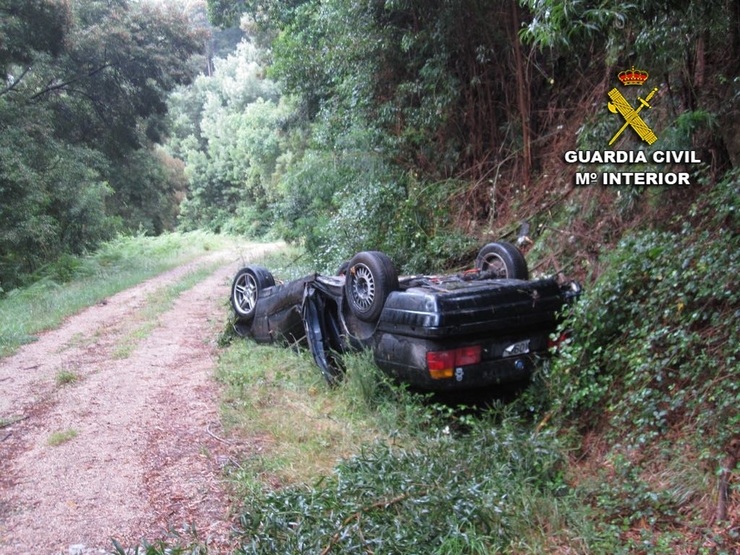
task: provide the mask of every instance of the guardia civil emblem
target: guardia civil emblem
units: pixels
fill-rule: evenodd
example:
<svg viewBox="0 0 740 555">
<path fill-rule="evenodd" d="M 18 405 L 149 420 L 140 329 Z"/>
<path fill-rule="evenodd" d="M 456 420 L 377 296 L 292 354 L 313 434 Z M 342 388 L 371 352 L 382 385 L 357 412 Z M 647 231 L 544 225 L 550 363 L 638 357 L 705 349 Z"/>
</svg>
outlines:
<svg viewBox="0 0 740 555">
<path fill-rule="evenodd" d="M 640 138 L 650 146 L 658 139 L 655 133 L 639 115 L 643 108 L 651 108 L 649 102 L 659 89 L 655 86 L 644 99 L 638 96 L 639 106 L 635 109 L 616 87 L 607 92 L 611 101 L 607 105 L 610 112 L 620 114 L 624 120 L 623 124 L 607 144 L 612 145 L 627 128 L 631 127 Z M 647 71 L 635 69 L 633 65 L 630 70 L 621 71 L 618 75 L 619 81 L 625 86 L 642 86 L 648 79 L 649 75 Z"/>
</svg>

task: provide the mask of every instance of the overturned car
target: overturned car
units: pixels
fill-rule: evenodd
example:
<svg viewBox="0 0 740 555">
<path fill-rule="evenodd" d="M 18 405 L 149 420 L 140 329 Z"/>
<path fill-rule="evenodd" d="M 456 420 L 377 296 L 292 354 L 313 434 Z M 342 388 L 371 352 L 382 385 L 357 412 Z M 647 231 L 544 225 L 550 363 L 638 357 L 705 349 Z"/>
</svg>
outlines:
<svg viewBox="0 0 740 555">
<path fill-rule="evenodd" d="M 530 280 L 525 259 L 515 246 L 504 241 L 486 244 L 479 252 L 472 270 L 452 275 L 418 275 L 399 278 L 393 263 L 385 254 L 375 251 L 359 252 L 333 276 L 315 274 L 285 283 L 277 283 L 270 271 L 261 266 L 251 265 L 240 269 L 232 283 L 230 298 L 235 317 L 235 330 L 262 343 L 283 341 L 307 344 L 316 363 L 331 384 L 340 378 L 343 371 L 339 354 L 360 349 L 371 349 L 377 366 L 397 380 L 424 391 L 458 391 L 526 380 L 540 360 L 550 352 L 550 335 L 556 331 L 561 310 L 580 295 L 580 286 L 575 282 L 560 283 L 553 278 Z"/>
</svg>

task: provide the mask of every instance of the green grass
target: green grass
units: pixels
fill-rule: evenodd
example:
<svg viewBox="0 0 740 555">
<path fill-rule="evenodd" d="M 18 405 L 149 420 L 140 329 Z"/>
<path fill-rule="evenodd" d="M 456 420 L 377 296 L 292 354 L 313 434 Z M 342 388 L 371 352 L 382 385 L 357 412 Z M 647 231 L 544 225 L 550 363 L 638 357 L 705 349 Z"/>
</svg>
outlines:
<svg viewBox="0 0 740 555">
<path fill-rule="evenodd" d="M 218 377 L 226 386 L 223 413 L 224 423 L 228 431 L 261 445 L 261 451 L 241 462 L 231 477 L 240 491 L 259 489 L 270 484 L 287 484 L 309 482 L 329 473 L 339 460 L 354 453 L 359 445 L 378 437 L 382 433 L 374 421 L 352 407 L 351 401 L 335 391 L 331 391 L 307 352 L 297 352 L 288 348 L 257 345 L 251 342 L 241 340 L 224 352 L 219 362 Z"/>
<path fill-rule="evenodd" d="M 366 352 L 346 357 L 347 374 L 340 386 L 329 389 L 307 353 L 238 340 L 221 354 L 218 377 L 226 386 L 223 414 L 227 430 L 255 448 L 229 474 L 240 504 L 244 506 L 239 534 L 241 553 L 311 553 L 378 552 L 459 554 L 490 553 L 549 553 L 574 545 L 600 546 L 609 553 L 612 541 L 589 522 L 589 508 L 566 481 L 567 460 L 564 447 L 553 432 L 539 433 L 510 408 L 496 407 L 489 412 L 475 413 L 437 405 L 386 380 Z"/>
<path fill-rule="evenodd" d="M 78 435 L 78 431 L 74 429 L 70 428 L 65 430 L 57 431 L 51 434 L 48 439 L 47 442 L 49 446 L 55 447 L 72 440 Z"/>
<path fill-rule="evenodd" d="M 610 540 L 588 522 L 588 508 L 564 480 L 567 463 L 564 447 L 552 432 L 540 433 L 509 409 L 494 408 L 490 413 L 470 413 L 435 404 L 384 379 L 367 352 L 345 357 L 347 376 L 335 389 L 327 386 L 308 353 L 277 346 L 262 346 L 241 338 L 222 352 L 217 376 L 225 385 L 223 416 L 228 433 L 255 447 L 228 474 L 240 505 L 244 506 L 239 534 L 241 553 L 308 553 L 379 552 L 461 554 L 488 553 L 551 553 L 562 547 L 579 545 L 607 545 Z"/>
<path fill-rule="evenodd" d="M 62 370 L 57 373 L 55 377 L 55 381 L 58 386 L 62 386 L 72 384 L 79 380 L 79 376 L 74 372 L 67 370 Z"/>
<path fill-rule="evenodd" d="M 37 281 L 30 286 L 10 291 L 0 298 L 0 356 L 6 356 L 12 353 L 21 345 L 34 341 L 39 332 L 56 327 L 67 317 L 110 296 L 178 265 L 220 248 L 236 244 L 233 238 L 218 236 L 204 232 L 193 232 L 185 234 L 174 233 L 156 237 L 122 237 L 104 244 L 98 251 L 83 258 L 64 257 L 57 266 L 52 266 L 42 270 Z"/>
<path fill-rule="evenodd" d="M 277 251 L 272 252 L 257 258 L 244 259 L 243 264 L 258 264 L 263 266 L 270 270 L 277 281 L 287 281 L 300 278 L 315 272 L 316 270 L 307 254 L 300 248 L 295 246 L 287 245 Z"/>
<path fill-rule="evenodd" d="M 240 535 L 243 553 L 360 553 L 364 552 L 418 554 L 552 553 L 582 541 L 605 546 L 608 541 L 588 526 L 588 511 L 578 493 L 569 489 L 563 479 L 564 460 L 561 446 L 554 434 L 538 434 L 514 418 L 490 414 L 477 417 L 465 434 L 431 433 L 417 438 L 412 446 L 393 445 L 386 441 L 365 444 L 357 454 L 339 463 L 332 474 L 313 484 L 292 486 L 247 498 L 241 522 L 243 529 Z"/>
</svg>

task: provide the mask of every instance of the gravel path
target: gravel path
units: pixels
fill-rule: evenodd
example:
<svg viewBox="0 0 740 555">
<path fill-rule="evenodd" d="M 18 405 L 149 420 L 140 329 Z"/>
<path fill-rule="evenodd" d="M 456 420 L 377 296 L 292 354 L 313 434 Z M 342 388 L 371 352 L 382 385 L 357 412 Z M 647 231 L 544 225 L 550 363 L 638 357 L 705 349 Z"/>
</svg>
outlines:
<svg viewBox="0 0 740 555">
<path fill-rule="evenodd" d="M 223 327 L 230 280 L 240 265 L 277 245 L 253 245 L 238 252 L 219 252 L 173 270 L 119 294 L 68 319 L 60 328 L 46 333 L 10 357 L 0 360 L 0 420 L 14 423 L 0 428 L 0 555 L 94 554 L 112 552 L 112 537 L 125 546 L 164 537 L 166 530 L 194 526 L 211 553 L 227 553 L 230 546 L 230 518 L 225 490 L 219 475 L 234 446 L 224 442 L 219 420 L 218 386 L 213 379 L 215 340 Z M 181 293 L 172 307 L 157 316 L 146 316 L 151 298 L 205 264 L 220 262 L 219 269 L 194 287 Z M 75 437 L 53 447 L 49 441 L 56 432 L 75 432 Z M 78 379 L 65 385 L 57 383 L 60 372 L 74 374 Z"/>
</svg>

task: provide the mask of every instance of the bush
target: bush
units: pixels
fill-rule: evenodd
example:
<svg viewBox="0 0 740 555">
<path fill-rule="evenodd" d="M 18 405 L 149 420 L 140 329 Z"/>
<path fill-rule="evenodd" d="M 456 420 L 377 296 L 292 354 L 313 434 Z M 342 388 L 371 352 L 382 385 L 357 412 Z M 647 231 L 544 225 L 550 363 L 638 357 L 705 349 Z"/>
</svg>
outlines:
<svg viewBox="0 0 740 555">
<path fill-rule="evenodd" d="M 470 433 L 460 437 L 443 432 L 420 439 L 416 448 L 399 449 L 385 444 L 370 445 L 360 454 L 338 465 L 334 475 L 319 482 L 314 488 L 292 487 L 247 500 L 246 510 L 241 519 L 243 528 L 241 553 L 268 553 L 389 552 L 409 554 L 496 553 L 520 542 L 524 537 L 545 542 L 546 531 L 540 528 L 548 518 L 558 519 L 558 496 L 566 492 L 561 477 L 564 462 L 556 438 L 550 434 L 536 434 L 510 419 L 494 423 L 493 419 L 483 418 L 474 423 Z M 555 536 L 570 533 L 561 529 Z"/>
<path fill-rule="evenodd" d="M 278 209 L 277 231 L 288 241 L 302 241 L 316 268 L 322 271 L 333 271 L 343 262 L 362 250 L 380 250 L 389 255 L 402 271 L 411 273 L 440 271 L 458 262 L 473 260 L 478 241 L 454 229 L 456 203 L 450 201 L 462 191 L 463 185 L 455 181 L 423 183 L 376 156 L 349 151 L 328 155 L 310 151 L 285 180 L 282 200 Z"/>
<path fill-rule="evenodd" d="M 740 271 L 740 239 L 734 231 L 740 223 L 733 200 L 738 196 L 737 172 L 707 191 L 688 211 L 671 222 L 662 222 L 669 230 L 645 230 L 628 234 L 602 262 L 606 270 L 586 292 L 567 323 L 574 330 L 574 341 L 552 365 L 551 372 L 544 378 L 551 396 L 553 414 L 561 416 L 560 425 L 580 431 L 595 430 L 609 448 L 598 454 L 600 464 L 592 483 L 584 483 L 584 492 L 603 513 L 604 522 L 627 529 L 644 521 L 667 546 L 652 553 L 671 553 L 674 546 L 686 544 L 686 529 L 676 528 L 677 519 L 703 521 L 708 488 L 714 488 L 714 475 L 740 426 L 740 383 L 737 378 L 740 338 L 737 321 L 740 305 L 736 277 Z"/>
<path fill-rule="evenodd" d="M 694 206 L 694 213 L 718 224 L 710 229 L 698 230 L 695 224 L 686 221 L 680 231 L 641 231 L 624 238 L 615 250 L 607 255 L 605 271 L 577 307 L 571 323 L 577 338 L 571 351 L 555 365 L 554 378 L 558 380 L 559 401 L 569 414 L 596 412 L 606 414 L 614 429 L 634 431 L 630 441 L 640 444 L 657 435 L 665 434 L 671 426 L 692 422 L 700 447 L 718 451 L 730 440 L 740 423 L 735 408 L 740 398 L 740 386 L 733 377 L 738 357 L 738 330 L 735 322 L 739 298 L 734 279 L 740 269 L 740 240 L 729 231 L 738 221 L 730 198 L 737 193 L 737 182 L 729 179 L 711 192 L 707 203 L 702 207 Z"/>
<path fill-rule="evenodd" d="M 563 385 L 561 402 L 568 411 L 607 410 L 617 428 L 631 421 L 640 436 L 664 432 L 679 417 L 694 417 L 700 426 L 698 431 L 723 442 L 732 433 L 730 408 L 737 403 L 738 389 L 728 377 L 738 360 L 736 315 L 738 300 L 735 277 L 740 265 L 740 242 L 735 236 L 719 243 L 713 236 L 718 230 L 700 232 L 687 222 L 680 232 L 641 231 L 624 238 L 606 260 L 607 270 L 590 289 L 576 309 L 572 322 L 577 338 L 571 351 L 556 367 Z"/>
</svg>

